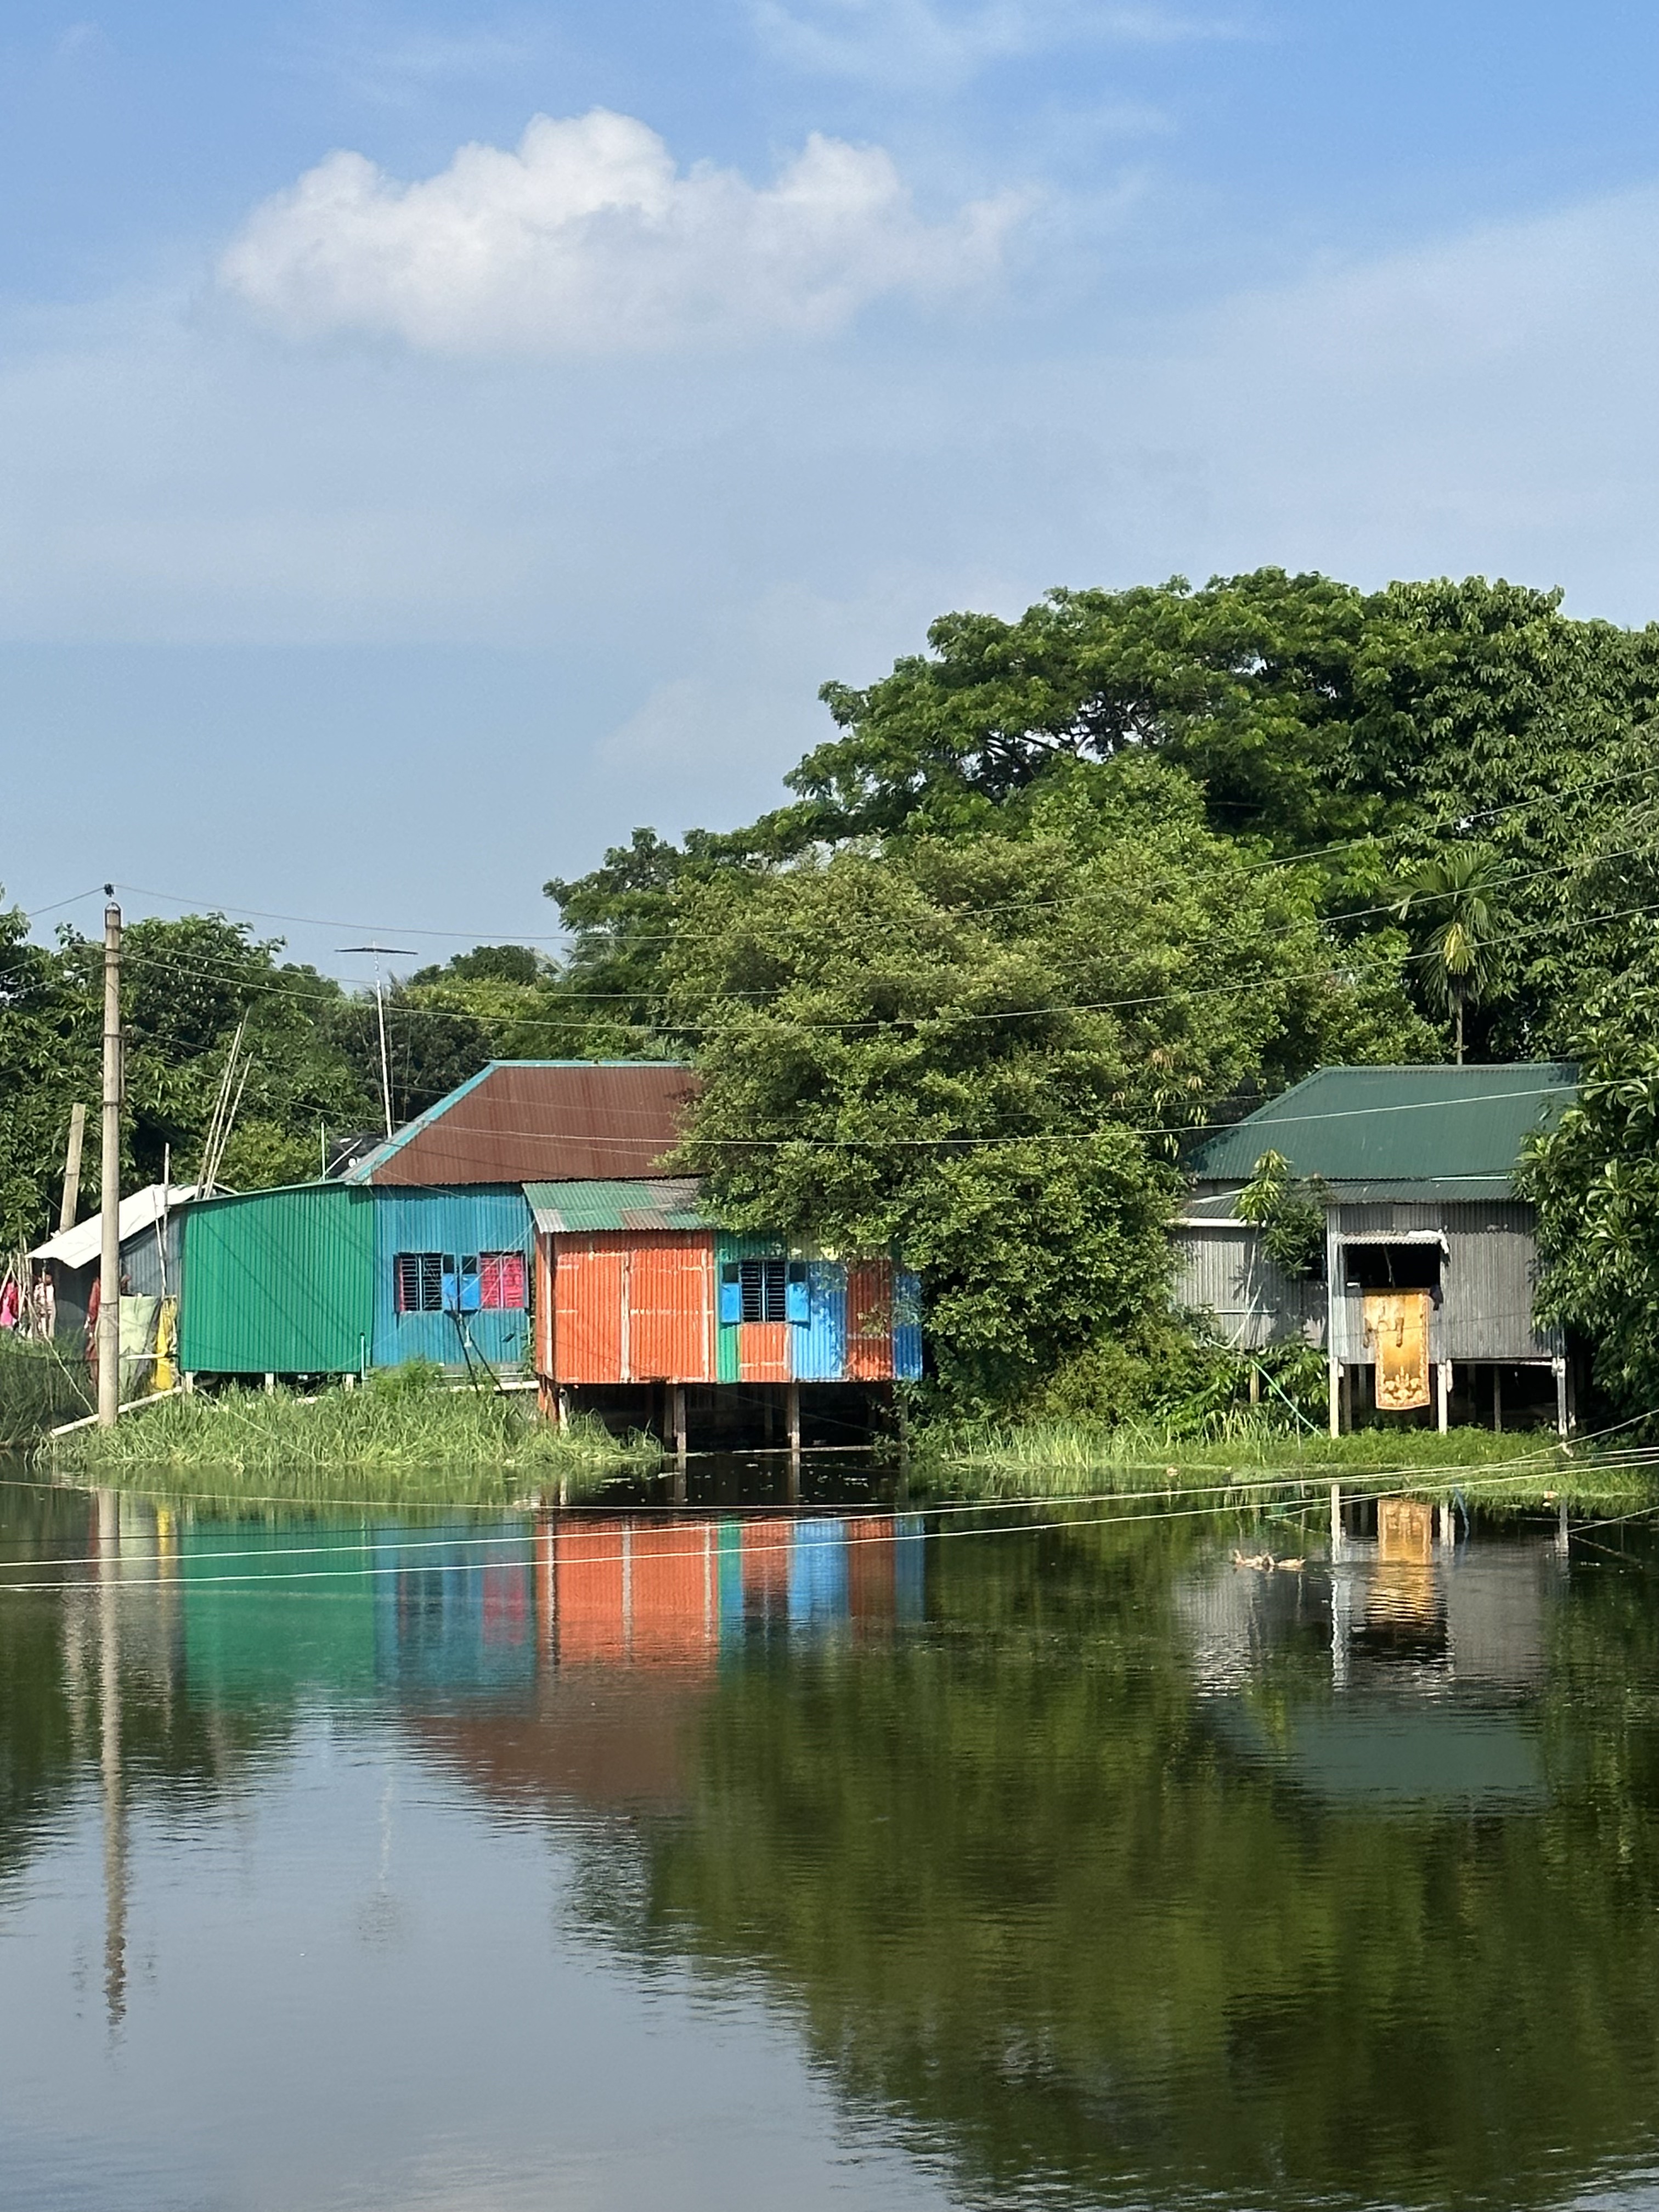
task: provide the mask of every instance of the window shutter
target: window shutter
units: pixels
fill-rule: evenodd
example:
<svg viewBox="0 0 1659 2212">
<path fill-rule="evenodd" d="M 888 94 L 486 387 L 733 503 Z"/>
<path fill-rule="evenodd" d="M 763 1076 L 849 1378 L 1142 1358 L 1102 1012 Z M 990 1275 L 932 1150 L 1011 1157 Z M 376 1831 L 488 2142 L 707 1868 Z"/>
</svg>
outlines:
<svg viewBox="0 0 1659 2212">
<path fill-rule="evenodd" d="M 477 1255 L 467 1255 L 461 1258 L 459 1271 L 459 1310 L 464 1313 L 473 1313 L 480 1310 L 481 1295 L 479 1261 Z"/>
<path fill-rule="evenodd" d="M 479 1262 L 480 1304 L 484 1310 L 523 1310 L 526 1304 L 524 1255 L 517 1251 L 481 1254 Z"/>
<path fill-rule="evenodd" d="M 740 1270 L 737 1262 L 728 1262 L 721 1265 L 719 1291 L 719 1320 L 722 1326 L 739 1325 L 743 1318 L 743 1293 Z"/>
<path fill-rule="evenodd" d="M 810 1320 L 810 1290 L 807 1267 L 805 1262 L 795 1261 L 788 1264 L 785 1297 L 785 1317 L 791 1324 L 806 1326 Z"/>
</svg>

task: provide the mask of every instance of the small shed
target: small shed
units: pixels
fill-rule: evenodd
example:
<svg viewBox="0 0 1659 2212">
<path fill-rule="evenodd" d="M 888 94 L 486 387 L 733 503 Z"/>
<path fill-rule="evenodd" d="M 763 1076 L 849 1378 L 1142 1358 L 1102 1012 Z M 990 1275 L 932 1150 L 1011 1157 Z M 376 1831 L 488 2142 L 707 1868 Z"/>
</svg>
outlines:
<svg viewBox="0 0 1659 2212">
<path fill-rule="evenodd" d="M 532 1182 L 525 1188 L 536 1225 L 537 1369 L 549 1391 L 625 1383 L 784 1386 L 794 1396 L 799 1384 L 887 1383 L 918 1378 L 922 1371 L 919 1279 L 889 1255 L 849 1256 L 780 1237 L 729 1233 L 706 1212 L 695 1180 Z"/>
<path fill-rule="evenodd" d="M 1327 1351 L 1332 1433 L 1364 1410 L 1430 1404 L 1440 1425 L 1448 1425 L 1455 1393 L 1463 1414 L 1499 1425 L 1540 1383 L 1553 1382 L 1555 1421 L 1564 1434 L 1571 1419 L 1569 1372 L 1561 1332 L 1537 1323 L 1535 1210 L 1516 1193 L 1514 1177 L 1527 1137 L 1550 1124 L 1576 1095 L 1577 1069 L 1564 1063 L 1325 1068 L 1200 1146 L 1189 1160 L 1190 1194 L 1174 1224 L 1176 1304 L 1207 1313 L 1222 1340 L 1243 1352 L 1300 1339 Z M 1237 1202 L 1267 1152 L 1280 1154 L 1325 1212 L 1324 1248 L 1305 1276 L 1288 1276 L 1266 1254 L 1263 1228 L 1239 1216 Z"/>
<path fill-rule="evenodd" d="M 120 1200 L 118 1212 L 121 1273 L 125 1294 L 153 1300 L 179 1295 L 181 1275 L 180 1233 L 185 1211 L 197 1196 L 197 1185 L 156 1185 Z M 55 1301 L 56 1332 L 60 1336 L 84 1334 L 92 1290 L 99 1277 L 101 1253 L 101 1215 L 94 1213 L 34 1248 L 29 1255 L 36 1272 L 50 1277 Z"/>
</svg>

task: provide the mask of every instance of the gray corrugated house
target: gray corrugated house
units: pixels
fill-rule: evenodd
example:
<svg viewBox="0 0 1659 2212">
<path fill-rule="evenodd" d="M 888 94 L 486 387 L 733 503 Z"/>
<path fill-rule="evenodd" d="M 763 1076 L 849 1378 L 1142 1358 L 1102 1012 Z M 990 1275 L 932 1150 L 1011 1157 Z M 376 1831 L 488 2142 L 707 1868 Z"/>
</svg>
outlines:
<svg viewBox="0 0 1659 2212">
<path fill-rule="evenodd" d="M 1224 1342 L 1247 1352 L 1299 1338 L 1328 1352 L 1332 1433 L 1380 1404 L 1412 1404 L 1409 1332 L 1420 1327 L 1437 1421 L 1446 1426 L 1455 1394 L 1461 1415 L 1503 1424 L 1506 1400 L 1513 1416 L 1553 1380 L 1555 1419 L 1565 1434 L 1571 1413 L 1565 1341 L 1534 1320 L 1536 1265 L 1534 1209 L 1515 1194 L 1513 1177 L 1527 1136 L 1551 1122 L 1575 1095 L 1577 1069 L 1557 1062 L 1499 1066 L 1325 1068 L 1238 1123 L 1210 1137 L 1188 1160 L 1192 1191 L 1175 1224 L 1176 1304 L 1208 1314 Z M 1265 1254 L 1262 1229 L 1238 1216 L 1238 1198 L 1267 1152 L 1280 1154 L 1324 1206 L 1324 1261 L 1301 1278 L 1286 1276 Z"/>
</svg>

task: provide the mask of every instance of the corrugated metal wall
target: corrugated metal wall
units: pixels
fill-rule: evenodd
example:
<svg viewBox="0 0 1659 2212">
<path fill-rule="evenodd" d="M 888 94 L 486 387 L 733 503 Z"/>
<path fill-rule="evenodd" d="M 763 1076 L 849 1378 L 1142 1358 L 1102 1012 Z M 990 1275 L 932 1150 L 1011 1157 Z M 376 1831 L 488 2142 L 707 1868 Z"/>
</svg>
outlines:
<svg viewBox="0 0 1659 2212">
<path fill-rule="evenodd" d="M 922 1376 L 921 1287 L 919 1275 L 900 1268 L 895 1272 L 893 1299 L 893 1373 L 896 1380 L 919 1381 Z"/>
<path fill-rule="evenodd" d="M 1442 1298 L 1431 1318 L 1430 1355 L 1435 1360 L 1509 1363 L 1551 1358 L 1563 1348 L 1559 1332 L 1538 1328 L 1533 1319 L 1537 1266 L 1533 1210 L 1521 1202 L 1382 1202 L 1337 1207 L 1338 1237 L 1369 1239 L 1444 1233 L 1447 1248 L 1442 1267 Z M 1335 1356 L 1346 1364 L 1368 1364 L 1373 1355 L 1364 1339 L 1362 1295 L 1340 1286 L 1331 1302 L 1322 1283 L 1287 1279 L 1260 1250 L 1260 1231 L 1243 1226 L 1176 1230 L 1175 1304 L 1212 1312 L 1225 1341 L 1246 1351 L 1299 1337 L 1323 1345 L 1328 1304 Z"/>
<path fill-rule="evenodd" d="M 846 1375 L 849 1380 L 884 1380 L 893 1375 L 892 1316 L 893 1297 L 893 1267 L 889 1261 L 878 1260 L 854 1262 L 848 1265 Z"/>
<path fill-rule="evenodd" d="M 521 1187 L 479 1185 L 470 1188 L 375 1188 L 374 1194 L 375 1243 L 373 1359 L 376 1365 L 391 1366 L 422 1359 L 452 1367 L 465 1364 L 457 1319 L 446 1312 L 398 1312 L 397 1302 L 397 1255 L 432 1251 L 462 1257 L 514 1251 L 525 1256 L 527 1297 L 532 1218 Z M 469 1346 L 492 1367 L 519 1368 L 529 1347 L 528 1308 L 482 1310 L 463 1316 Z"/>
<path fill-rule="evenodd" d="M 538 1273 L 544 1285 L 551 1273 L 552 1343 L 543 1346 L 552 1379 L 561 1383 L 589 1384 L 651 1381 L 713 1381 L 714 1238 L 700 1232 L 659 1232 L 648 1237 L 625 1231 L 538 1239 L 544 1255 Z M 550 1268 L 544 1255 L 553 1248 Z"/>
<path fill-rule="evenodd" d="M 714 1303 L 714 1239 L 708 1233 L 662 1233 L 635 1240 L 628 1255 L 626 1289 L 628 1329 L 626 1381 L 712 1381 Z"/>
<path fill-rule="evenodd" d="M 775 1238 L 690 1232 L 606 1231 L 538 1237 L 537 1279 L 544 1321 L 537 1324 L 540 1371 L 557 1382 L 573 1384 L 659 1381 L 771 1383 L 878 1380 L 921 1376 L 920 1283 L 884 1260 L 854 1264 L 806 1255 Z M 719 1272 L 724 1264 L 755 1258 L 805 1259 L 808 1291 L 806 1321 L 724 1323 L 719 1321 Z"/>
<path fill-rule="evenodd" d="M 1533 1318 L 1537 1265 L 1534 1211 L 1520 1202 L 1380 1203 L 1338 1208 L 1338 1236 L 1375 1238 L 1414 1231 L 1443 1232 L 1447 1248 L 1442 1267 L 1442 1299 L 1432 1311 L 1430 1345 L 1431 1359 L 1508 1364 L 1553 1358 L 1565 1348 L 1559 1331 L 1539 1328 Z M 1364 1341 L 1362 1296 L 1344 1289 L 1335 1302 L 1334 1349 L 1344 1364 L 1367 1364 L 1375 1355 Z"/>
<path fill-rule="evenodd" d="M 847 1302 L 845 1266 L 836 1261 L 813 1260 L 808 1263 L 808 1321 L 805 1326 L 791 1328 L 793 1371 L 797 1379 L 838 1381 L 844 1374 Z"/>
<path fill-rule="evenodd" d="M 1324 1339 L 1327 1299 L 1323 1283 L 1289 1278 L 1260 1250 L 1260 1231 L 1243 1224 L 1237 1228 L 1177 1229 L 1175 1233 L 1176 1267 L 1171 1294 L 1176 1307 L 1209 1314 L 1224 1343 L 1247 1352 L 1300 1338 L 1321 1344 Z"/>
<path fill-rule="evenodd" d="M 185 1372 L 242 1374 L 356 1372 L 368 1358 L 374 1324 L 374 1200 L 367 1190 L 330 1182 L 194 1202 L 184 1217 L 180 1269 L 188 1290 L 181 1304 L 179 1360 Z"/>
</svg>

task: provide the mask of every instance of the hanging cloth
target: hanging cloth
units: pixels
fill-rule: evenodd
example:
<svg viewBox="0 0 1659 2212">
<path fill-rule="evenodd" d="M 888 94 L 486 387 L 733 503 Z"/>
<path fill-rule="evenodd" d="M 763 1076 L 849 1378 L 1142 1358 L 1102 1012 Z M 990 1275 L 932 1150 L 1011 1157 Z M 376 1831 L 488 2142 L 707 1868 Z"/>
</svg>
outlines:
<svg viewBox="0 0 1659 2212">
<path fill-rule="evenodd" d="M 1401 1411 L 1427 1407 L 1431 1402 L 1429 1365 L 1429 1334 L 1431 1297 L 1428 1291 L 1366 1292 L 1362 1299 L 1365 1339 L 1376 1350 L 1376 1403 L 1380 1410 Z"/>
</svg>

